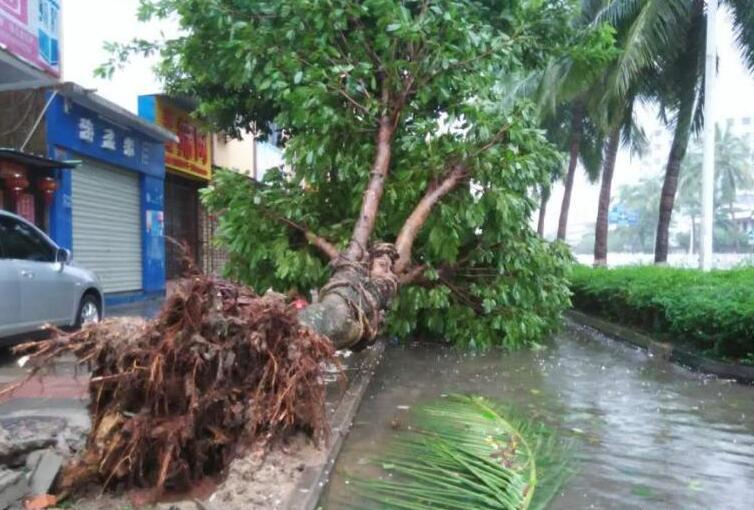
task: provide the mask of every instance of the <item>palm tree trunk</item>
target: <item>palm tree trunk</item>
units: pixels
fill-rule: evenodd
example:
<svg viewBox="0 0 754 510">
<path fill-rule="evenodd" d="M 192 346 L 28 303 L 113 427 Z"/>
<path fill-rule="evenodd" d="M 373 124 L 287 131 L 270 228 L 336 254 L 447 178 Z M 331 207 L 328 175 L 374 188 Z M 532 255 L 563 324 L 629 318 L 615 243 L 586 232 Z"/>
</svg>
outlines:
<svg viewBox="0 0 754 510">
<path fill-rule="evenodd" d="M 682 161 L 686 153 L 690 136 L 691 126 L 694 108 L 694 98 L 693 95 L 684 99 L 679 111 L 673 140 L 667 163 L 660 203 L 658 223 L 655 244 L 655 263 L 662 264 L 667 262 L 669 242 L 669 231 Z"/>
<path fill-rule="evenodd" d="M 607 266 L 608 238 L 608 218 L 611 196 L 611 190 L 618 150 L 620 145 L 620 126 L 614 128 L 610 135 L 606 150 L 606 157 L 603 169 L 601 187 L 598 205 L 598 211 L 595 230 L 594 261 L 595 266 Z"/>
<path fill-rule="evenodd" d="M 545 219 L 547 206 L 549 199 L 549 191 L 542 190 L 541 195 L 539 213 L 537 231 L 539 236 L 544 238 Z"/>
<path fill-rule="evenodd" d="M 580 148 L 582 135 L 584 110 L 580 102 L 573 107 L 571 127 L 570 154 L 569 166 L 564 185 L 564 194 L 562 202 L 559 220 L 557 236 L 558 240 L 565 241 L 567 229 L 568 217 L 571 197 Z"/>
</svg>

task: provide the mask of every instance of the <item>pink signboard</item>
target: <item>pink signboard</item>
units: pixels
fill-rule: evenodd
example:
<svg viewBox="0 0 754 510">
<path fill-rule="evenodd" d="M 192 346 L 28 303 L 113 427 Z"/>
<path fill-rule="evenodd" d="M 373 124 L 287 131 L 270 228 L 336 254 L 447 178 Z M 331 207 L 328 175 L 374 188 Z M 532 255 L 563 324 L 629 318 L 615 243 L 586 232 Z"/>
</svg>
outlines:
<svg viewBox="0 0 754 510">
<path fill-rule="evenodd" d="M 0 46 L 14 55 L 56 77 L 60 77 L 60 50 L 59 45 L 61 0 L 0 0 Z"/>
</svg>

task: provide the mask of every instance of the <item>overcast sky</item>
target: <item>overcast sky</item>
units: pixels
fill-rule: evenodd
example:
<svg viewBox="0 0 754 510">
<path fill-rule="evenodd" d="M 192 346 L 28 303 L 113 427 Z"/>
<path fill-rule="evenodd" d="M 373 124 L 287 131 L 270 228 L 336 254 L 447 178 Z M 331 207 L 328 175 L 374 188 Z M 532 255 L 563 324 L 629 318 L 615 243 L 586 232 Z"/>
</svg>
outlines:
<svg viewBox="0 0 754 510">
<path fill-rule="evenodd" d="M 163 30 L 168 34 L 174 33 L 174 27 L 164 23 L 153 23 L 145 24 L 137 21 L 136 16 L 139 0 L 64 0 L 62 6 L 62 33 L 63 80 L 76 82 L 88 88 L 95 89 L 104 97 L 136 113 L 138 95 L 160 92 L 161 87 L 152 70 L 155 61 L 137 57 L 124 69 L 115 73 L 112 80 L 95 79 L 93 73 L 94 69 L 107 60 L 108 54 L 102 47 L 105 42 L 127 42 L 134 38 L 157 39 Z"/>
<path fill-rule="evenodd" d="M 142 24 L 135 19 L 139 0 L 64 0 L 62 12 L 63 22 L 63 76 L 65 80 L 74 81 L 86 87 L 95 89 L 104 97 L 130 110 L 136 112 L 137 95 L 159 92 L 161 88 L 152 71 L 154 61 L 136 57 L 124 70 L 116 72 L 112 80 L 95 79 L 92 71 L 108 58 L 102 46 L 107 41 L 126 42 L 136 37 L 151 39 L 159 38 L 161 31 L 169 35 L 175 33 L 175 25 L 162 23 Z M 718 30 L 720 50 L 719 118 L 754 115 L 754 82 L 743 67 L 739 53 L 735 47 L 727 13 L 718 18 Z M 577 175 L 571 209 L 569 230 L 574 241 L 595 220 L 599 185 L 589 185 L 580 171 Z M 635 182 L 644 175 L 651 175 L 652 171 L 632 163 L 628 154 L 622 151 L 617 162 L 614 191 L 623 184 Z M 554 190 L 547 215 L 546 230 L 551 233 L 555 232 L 563 188 L 558 187 Z M 656 129 L 657 121 L 650 112 L 641 119 L 648 134 Z"/>
</svg>

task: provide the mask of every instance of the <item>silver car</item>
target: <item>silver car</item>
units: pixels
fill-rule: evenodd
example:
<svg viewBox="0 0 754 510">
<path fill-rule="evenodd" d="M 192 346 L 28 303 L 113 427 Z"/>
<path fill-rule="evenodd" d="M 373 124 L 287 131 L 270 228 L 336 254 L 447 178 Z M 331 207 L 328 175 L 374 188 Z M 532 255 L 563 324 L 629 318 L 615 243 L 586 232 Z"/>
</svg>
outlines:
<svg viewBox="0 0 754 510">
<path fill-rule="evenodd" d="M 95 274 L 75 265 L 68 250 L 59 247 L 46 235 L 36 227 L 19 216 L 0 210 L 0 339 L 34 331 L 47 324 L 63 327 L 71 326 L 78 327 L 85 323 L 101 321 L 104 313 L 104 303 L 102 290 Z"/>
</svg>

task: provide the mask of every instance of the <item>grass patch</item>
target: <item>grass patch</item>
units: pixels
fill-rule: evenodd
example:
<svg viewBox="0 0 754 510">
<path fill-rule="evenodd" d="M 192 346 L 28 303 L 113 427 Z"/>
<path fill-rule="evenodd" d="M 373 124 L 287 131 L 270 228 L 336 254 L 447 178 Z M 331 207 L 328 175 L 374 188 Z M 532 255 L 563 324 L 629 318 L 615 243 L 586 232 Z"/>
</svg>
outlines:
<svg viewBox="0 0 754 510">
<path fill-rule="evenodd" d="M 659 340 L 686 346 L 716 358 L 743 362 L 754 358 L 754 268 L 750 267 L 704 273 L 698 270 L 653 266 L 634 266 L 609 269 L 580 266 L 575 268 L 571 276 L 572 302 L 576 309 L 622 324 L 642 329 Z"/>
</svg>

